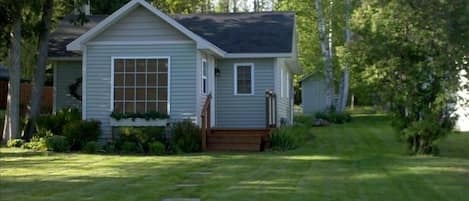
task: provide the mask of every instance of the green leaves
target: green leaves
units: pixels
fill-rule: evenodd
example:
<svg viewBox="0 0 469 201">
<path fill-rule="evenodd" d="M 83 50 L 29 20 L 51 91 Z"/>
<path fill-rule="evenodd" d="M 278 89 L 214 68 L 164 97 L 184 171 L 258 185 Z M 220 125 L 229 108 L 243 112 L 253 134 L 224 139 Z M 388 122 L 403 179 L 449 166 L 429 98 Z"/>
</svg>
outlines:
<svg viewBox="0 0 469 201">
<path fill-rule="evenodd" d="M 469 3 L 460 1 L 441 1 L 437 0 L 421 1 L 407 1 L 393 0 L 387 1 L 365 0 L 360 8 L 356 10 L 352 20 L 352 26 L 356 35 L 355 40 L 351 45 L 351 51 L 346 54 L 346 60 L 352 63 L 355 77 L 367 78 L 368 84 L 375 87 L 382 104 L 389 104 L 395 120 L 394 125 L 398 131 L 400 136 L 406 140 L 414 153 L 420 152 L 429 153 L 432 149 L 434 142 L 449 132 L 455 120 L 451 117 L 456 103 L 456 93 L 459 89 L 459 72 L 463 69 L 468 70 L 467 63 L 456 65 L 454 61 L 460 61 L 467 52 L 465 44 L 466 39 L 455 40 L 451 37 L 460 32 L 467 33 L 467 31 L 450 25 L 457 22 L 467 21 L 469 17 L 462 12 L 458 13 L 454 11 L 467 9 Z"/>
</svg>

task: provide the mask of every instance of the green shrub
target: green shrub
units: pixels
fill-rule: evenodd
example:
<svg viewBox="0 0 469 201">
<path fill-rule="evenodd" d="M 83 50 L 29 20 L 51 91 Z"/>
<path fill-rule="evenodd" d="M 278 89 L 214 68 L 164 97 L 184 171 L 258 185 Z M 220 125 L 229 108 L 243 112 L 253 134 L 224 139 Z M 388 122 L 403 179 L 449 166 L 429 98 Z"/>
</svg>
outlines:
<svg viewBox="0 0 469 201">
<path fill-rule="evenodd" d="M 304 115 L 296 115 L 298 116 L 294 116 L 294 123 L 297 124 L 301 124 L 307 126 L 309 126 L 313 124 L 313 118 L 312 116 Z"/>
<path fill-rule="evenodd" d="M 69 151 L 70 147 L 70 146 L 65 136 L 55 135 L 53 136 L 52 136 L 45 138 L 45 143 L 48 151 L 60 152 L 64 152 Z"/>
<path fill-rule="evenodd" d="M 67 124 L 73 121 L 81 120 L 81 115 L 80 111 L 76 108 L 67 108 L 59 111 L 54 115 L 50 115 L 40 116 L 36 121 L 36 129 L 37 131 L 42 130 L 50 130 L 53 134 L 57 135 L 61 135 L 63 130 L 63 127 Z"/>
<path fill-rule="evenodd" d="M 90 141 L 88 142 L 84 145 L 82 150 L 86 153 L 91 154 L 98 152 L 100 149 L 100 144 L 95 141 Z"/>
<path fill-rule="evenodd" d="M 7 147 L 14 147 L 18 148 L 22 146 L 23 145 L 25 141 L 21 139 L 12 139 L 7 142 Z"/>
<path fill-rule="evenodd" d="M 439 154 L 439 150 L 437 144 L 439 140 L 447 136 L 451 131 L 453 126 L 448 126 L 437 124 L 438 120 L 425 119 L 425 120 L 411 122 L 408 126 L 398 133 L 402 140 L 406 142 L 408 146 L 408 150 L 412 153 L 419 154 L 432 154 L 436 155 Z"/>
<path fill-rule="evenodd" d="M 120 147 L 121 153 L 127 154 L 130 153 L 142 153 L 144 152 L 143 147 L 139 144 L 135 142 L 123 141 Z"/>
<path fill-rule="evenodd" d="M 148 153 L 150 154 L 163 155 L 165 152 L 165 145 L 163 143 L 156 141 L 157 142 L 153 142 L 149 144 L 149 149 Z"/>
<path fill-rule="evenodd" d="M 164 136 L 165 128 L 163 127 L 122 127 L 118 129 L 120 134 L 119 139 L 122 142 L 126 141 L 127 142 L 133 142 L 143 147 L 144 151 L 147 152 L 149 151 L 149 144 L 156 141 L 163 142 L 164 140 Z"/>
<path fill-rule="evenodd" d="M 81 150 L 81 149 L 87 142 L 92 141 L 97 141 L 101 133 L 100 127 L 100 123 L 99 121 L 91 120 L 77 120 L 66 124 L 63 129 L 63 133 L 65 137 L 66 136 L 69 141 L 71 146 L 71 150 Z"/>
<path fill-rule="evenodd" d="M 47 149 L 46 140 L 45 138 L 33 137 L 30 142 L 24 143 L 22 147 L 26 149 L 30 149 L 40 151 L 46 151 Z"/>
<path fill-rule="evenodd" d="M 352 120 L 351 115 L 345 112 L 328 111 L 326 112 L 319 112 L 315 114 L 315 118 L 318 119 L 322 119 L 332 123 L 341 124 L 348 122 L 349 122 Z"/>
<path fill-rule="evenodd" d="M 280 128 L 276 129 L 271 133 L 270 138 L 272 149 L 275 150 L 283 151 L 292 150 L 297 148 L 301 145 L 307 140 L 309 132 L 309 128 L 308 127 L 300 126 L 285 126 Z"/>
<path fill-rule="evenodd" d="M 190 120 L 186 120 L 176 123 L 172 126 L 172 141 L 176 150 L 188 153 L 193 152 L 197 152 L 201 151 L 201 133 L 199 128 Z"/>
<path fill-rule="evenodd" d="M 45 128 L 40 128 L 42 129 L 38 129 L 34 135 L 35 137 L 40 138 L 46 138 L 54 135 L 51 130 L 49 130 Z"/>
<path fill-rule="evenodd" d="M 107 153 L 114 153 L 118 152 L 118 147 L 114 141 L 110 141 L 110 142 L 105 143 L 102 148 L 103 148 L 103 151 Z"/>
</svg>

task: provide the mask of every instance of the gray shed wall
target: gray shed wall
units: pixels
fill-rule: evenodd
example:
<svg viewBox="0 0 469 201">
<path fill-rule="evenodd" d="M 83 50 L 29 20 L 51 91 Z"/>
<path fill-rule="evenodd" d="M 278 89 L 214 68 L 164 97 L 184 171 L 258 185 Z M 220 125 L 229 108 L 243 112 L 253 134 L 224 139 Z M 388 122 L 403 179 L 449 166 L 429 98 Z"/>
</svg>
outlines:
<svg viewBox="0 0 469 201">
<path fill-rule="evenodd" d="M 325 99 L 326 93 L 326 88 L 325 79 L 320 75 L 314 75 L 302 81 L 302 97 L 303 113 L 311 115 L 315 114 L 316 112 L 320 112 L 326 110 L 328 106 Z"/>
</svg>

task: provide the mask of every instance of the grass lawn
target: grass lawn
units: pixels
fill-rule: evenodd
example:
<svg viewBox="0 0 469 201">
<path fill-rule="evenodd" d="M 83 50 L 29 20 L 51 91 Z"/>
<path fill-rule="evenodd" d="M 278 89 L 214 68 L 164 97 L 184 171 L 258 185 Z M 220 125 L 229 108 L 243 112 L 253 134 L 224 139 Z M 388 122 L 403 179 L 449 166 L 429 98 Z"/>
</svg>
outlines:
<svg viewBox="0 0 469 201">
<path fill-rule="evenodd" d="M 191 155 L 167 156 L 120 156 L 40 153 L 26 152 L 16 149 L 0 149 L 0 200 L 50 200 L 54 201 L 85 200 L 114 201 L 118 200 L 157 201 L 167 198 L 181 197 L 186 198 L 201 198 L 201 200 L 333 200 L 374 200 L 381 201 L 446 200 L 450 201 L 467 200 L 469 196 L 469 135 L 455 134 L 442 142 L 440 157 L 420 156 L 407 156 L 403 145 L 397 142 L 384 118 L 379 116 L 369 117 L 356 118 L 353 123 L 325 128 L 313 128 L 316 137 L 305 146 L 295 151 L 281 153 L 275 152 L 241 154 L 223 154 L 207 153 Z"/>
</svg>

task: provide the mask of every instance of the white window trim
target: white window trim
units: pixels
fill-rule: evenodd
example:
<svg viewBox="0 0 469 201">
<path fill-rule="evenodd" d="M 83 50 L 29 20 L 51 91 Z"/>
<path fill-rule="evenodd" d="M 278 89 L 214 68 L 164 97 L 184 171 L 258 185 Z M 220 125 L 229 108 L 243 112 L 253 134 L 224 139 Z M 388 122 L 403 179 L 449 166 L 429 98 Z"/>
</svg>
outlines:
<svg viewBox="0 0 469 201">
<path fill-rule="evenodd" d="M 280 82 L 281 97 L 284 98 L 289 98 L 290 96 L 290 74 L 287 69 L 283 68 L 281 68 L 280 71 L 280 76 L 281 84 Z"/>
<path fill-rule="evenodd" d="M 209 65 L 206 59 L 202 59 L 201 68 L 202 66 L 201 73 L 201 91 L 203 95 L 208 95 L 210 91 L 209 81 L 208 77 L 209 77 Z M 204 75 L 204 63 L 207 68 L 206 71 L 207 75 Z M 207 91 L 204 91 L 204 79 L 205 81 L 205 90 Z"/>
<path fill-rule="evenodd" d="M 280 85 L 281 97 L 285 97 L 285 85 L 284 87 L 285 83 L 285 70 L 286 69 L 282 68 L 280 70 Z"/>
<path fill-rule="evenodd" d="M 234 66 L 233 70 L 234 74 L 234 84 L 233 89 L 234 87 L 234 95 L 245 96 L 251 96 L 255 94 L 254 91 L 255 87 L 254 86 L 255 81 L 254 72 L 254 63 L 235 63 Z M 251 70 L 251 93 L 238 93 L 237 84 L 237 68 L 240 66 L 250 66 Z"/>
<path fill-rule="evenodd" d="M 286 98 L 290 98 L 290 72 L 286 71 L 285 74 L 286 72 L 286 91 L 285 96 Z"/>
<path fill-rule="evenodd" d="M 110 86 L 111 90 L 110 105 L 110 112 L 114 112 L 114 61 L 117 59 L 167 59 L 168 61 L 168 69 L 167 76 L 168 74 L 167 83 L 167 114 L 170 115 L 171 96 L 170 92 L 171 92 L 171 63 L 171 57 L 169 56 L 112 56 L 111 59 L 111 75 Z"/>
</svg>

